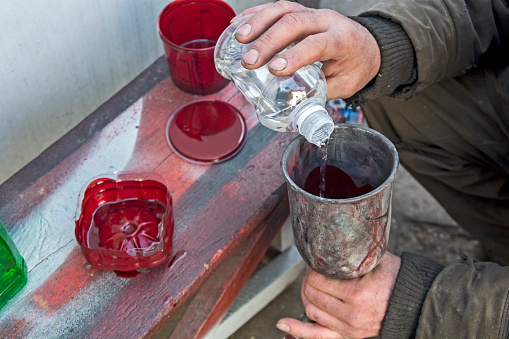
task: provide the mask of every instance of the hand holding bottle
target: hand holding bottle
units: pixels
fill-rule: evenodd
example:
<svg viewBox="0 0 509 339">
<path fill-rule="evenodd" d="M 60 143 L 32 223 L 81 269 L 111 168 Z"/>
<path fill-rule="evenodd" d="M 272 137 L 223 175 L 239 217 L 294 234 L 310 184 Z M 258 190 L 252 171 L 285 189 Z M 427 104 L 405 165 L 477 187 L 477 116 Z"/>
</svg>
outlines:
<svg viewBox="0 0 509 339">
<path fill-rule="evenodd" d="M 361 25 L 332 10 L 324 9 L 318 10 L 307 8 L 299 4 L 287 1 L 279 1 L 274 3 L 268 3 L 248 9 L 238 15 L 242 16 L 255 13 L 238 30 L 236 36 L 237 40 L 242 43 L 249 43 L 258 38 L 244 55 L 242 60 L 244 68 L 251 69 L 257 69 L 268 62 L 269 70 L 275 75 L 288 75 L 302 67 L 317 61 L 323 62 L 322 69 L 327 79 L 328 99 L 350 97 L 365 86 L 375 77 L 379 70 L 381 60 L 379 47 L 374 37 Z M 274 55 L 282 50 L 293 42 L 297 43 L 295 46 L 283 52 L 273 59 Z"/>
<path fill-rule="evenodd" d="M 242 58 L 253 43 L 243 44 L 236 39 L 237 31 L 252 15 L 240 16 L 230 24 L 223 32 L 216 43 L 214 54 L 215 65 L 218 73 L 227 79 L 231 79 L 244 95 L 248 102 L 254 106 L 259 120 L 266 127 L 281 132 L 299 131 L 309 142 L 321 147 L 325 144 L 333 130 L 335 124 L 325 108 L 327 93 L 325 77 L 319 65 L 315 64 L 306 65 L 286 76 L 277 76 L 271 73 L 266 65 L 253 69 L 246 69 L 242 64 Z M 288 45 L 284 50 L 289 49 Z"/>
</svg>

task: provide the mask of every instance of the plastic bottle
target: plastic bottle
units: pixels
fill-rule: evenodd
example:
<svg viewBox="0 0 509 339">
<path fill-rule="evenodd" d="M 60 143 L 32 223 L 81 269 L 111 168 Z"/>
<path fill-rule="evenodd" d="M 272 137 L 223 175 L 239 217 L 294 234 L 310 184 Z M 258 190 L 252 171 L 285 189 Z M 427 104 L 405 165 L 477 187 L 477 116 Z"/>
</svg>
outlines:
<svg viewBox="0 0 509 339">
<path fill-rule="evenodd" d="M 27 267 L 23 258 L 19 253 L 1 221 L 0 222 L 0 309 L 2 309 L 9 300 L 24 287 L 27 281 Z"/>
<path fill-rule="evenodd" d="M 333 121 L 325 109 L 327 94 L 325 78 L 321 69 L 317 64 L 308 65 L 288 76 L 275 76 L 269 72 L 267 64 L 255 70 L 248 70 L 241 65 L 241 58 L 252 44 L 241 44 L 235 38 L 236 31 L 247 19 L 251 15 L 247 15 L 236 20 L 224 31 L 217 41 L 214 55 L 216 69 L 222 76 L 233 81 L 246 98 L 248 102 L 254 106 L 259 120 L 264 126 L 280 132 L 297 131 L 301 134 L 310 142 L 319 146 L 325 143 L 334 129 Z"/>
</svg>

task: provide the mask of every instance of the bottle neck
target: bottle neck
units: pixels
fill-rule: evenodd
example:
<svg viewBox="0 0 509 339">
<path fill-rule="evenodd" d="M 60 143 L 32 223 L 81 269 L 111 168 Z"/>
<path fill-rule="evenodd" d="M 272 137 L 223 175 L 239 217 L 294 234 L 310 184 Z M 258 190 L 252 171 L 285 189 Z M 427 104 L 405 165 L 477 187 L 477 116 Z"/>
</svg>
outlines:
<svg viewBox="0 0 509 339">
<path fill-rule="evenodd" d="M 328 114 L 324 107 L 324 103 L 316 98 L 310 98 L 297 106 L 293 111 L 290 118 L 291 124 L 293 129 L 299 131 L 309 142 L 319 146 L 327 141 L 334 128 L 334 124 L 331 117 Z"/>
</svg>

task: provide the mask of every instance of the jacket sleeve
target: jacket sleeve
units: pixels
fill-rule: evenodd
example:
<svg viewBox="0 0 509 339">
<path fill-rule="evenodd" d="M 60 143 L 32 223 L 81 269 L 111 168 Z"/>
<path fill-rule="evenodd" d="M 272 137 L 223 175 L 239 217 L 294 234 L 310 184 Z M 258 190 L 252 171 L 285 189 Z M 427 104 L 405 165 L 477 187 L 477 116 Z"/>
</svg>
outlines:
<svg viewBox="0 0 509 339">
<path fill-rule="evenodd" d="M 416 80 L 402 83 L 406 88 L 392 84 L 393 90 L 400 89 L 390 95 L 405 98 L 433 83 L 438 82 L 446 78 L 458 76 L 465 73 L 471 68 L 480 66 L 484 63 L 490 65 L 495 61 L 503 62 L 507 55 L 509 36 L 509 5 L 507 0 L 442 0 L 398 1 L 379 1 L 368 10 L 358 15 L 362 18 L 377 17 L 384 18 L 400 25 L 410 40 L 415 54 L 415 64 Z M 380 32 L 376 24 L 367 24 L 360 22 L 373 32 Z M 383 55 L 384 46 L 377 37 Z M 387 68 L 384 73 L 392 73 Z M 373 94 L 367 99 L 374 99 Z M 380 96 L 387 93 L 376 93 Z"/>
<path fill-rule="evenodd" d="M 421 313 L 422 306 L 430 288 L 437 275 L 442 271 L 443 266 L 425 257 L 412 253 L 403 252 L 401 256 L 401 265 L 385 316 L 381 333 L 381 338 L 411 338 L 415 337 L 416 331 Z"/>
<path fill-rule="evenodd" d="M 461 263 L 445 267 L 435 280 L 424 302 L 417 330 L 417 338 L 509 338 L 509 268 L 490 262 L 477 262 L 470 258 L 467 258 Z"/>
<path fill-rule="evenodd" d="M 369 10 L 359 16 L 380 16 L 399 23 L 407 33 L 415 50 L 418 70 L 418 83 L 424 85 L 436 82 L 449 77 L 454 77 L 462 74 L 474 67 L 481 61 L 481 57 L 491 49 L 493 53 L 502 51 L 508 34 L 509 5 L 507 0 L 423 0 L 419 1 L 380 1 Z"/>
<path fill-rule="evenodd" d="M 411 253 L 403 253 L 401 266 L 385 318 L 381 335 L 382 338 L 509 338 L 509 268 L 490 262 L 477 262 L 470 258 L 465 258 L 461 263 L 450 265 L 445 267 L 431 260 L 419 255 Z"/>
</svg>

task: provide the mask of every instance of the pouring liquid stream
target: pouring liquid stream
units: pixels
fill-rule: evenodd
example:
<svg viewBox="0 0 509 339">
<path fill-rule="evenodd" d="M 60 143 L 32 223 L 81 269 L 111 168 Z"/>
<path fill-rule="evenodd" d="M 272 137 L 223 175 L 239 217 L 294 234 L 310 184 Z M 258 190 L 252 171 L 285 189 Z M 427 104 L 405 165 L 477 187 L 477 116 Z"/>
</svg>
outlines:
<svg viewBox="0 0 509 339">
<path fill-rule="evenodd" d="M 322 160 L 320 168 L 320 174 L 319 193 L 319 197 L 323 198 L 325 194 L 325 176 L 327 165 L 327 154 L 328 138 L 326 141 L 321 143 L 319 146 L 320 150 L 322 153 Z"/>
<path fill-rule="evenodd" d="M 363 178 L 359 177 L 354 174 L 350 174 L 336 166 L 327 164 L 327 145 L 326 143 L 319 146 L 322 153 L 320 164 L 313 169 L 308 175 L 302 188 L 307 192 L 321 198 L 334 199 L 347 199 L 363 195 L 375 189 L 369 182 L 368 178 Z"/>
</svg>

